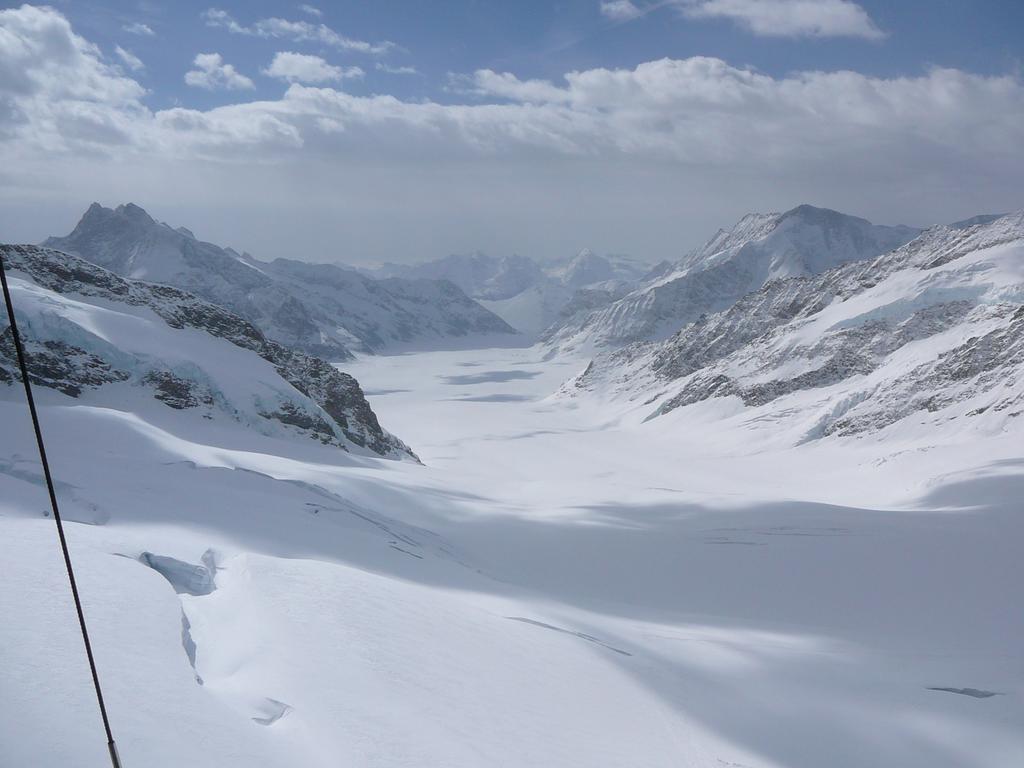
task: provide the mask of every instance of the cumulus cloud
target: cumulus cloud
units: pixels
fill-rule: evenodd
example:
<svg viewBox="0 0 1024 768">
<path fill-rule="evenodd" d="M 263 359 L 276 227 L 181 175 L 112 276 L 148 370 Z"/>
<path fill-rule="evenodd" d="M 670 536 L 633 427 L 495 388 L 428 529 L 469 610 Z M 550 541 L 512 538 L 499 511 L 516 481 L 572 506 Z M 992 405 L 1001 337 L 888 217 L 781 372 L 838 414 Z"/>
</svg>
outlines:
<svg viewBox="0 0 1024 768">
<path fill-rule="evenodd" d="M 193 63 L 195 69 L 188 71 L 184 78 L 186 84 L 208 90 L 241 90 L 252 89 L 256 86 L 251 79 L 239 73 L 233 65 L 224 63 L 222 57 L 219 53 L 201 53 L 196 56 Z"/>
<path fill-rule="evenodd" d="M 74 33 L 66 18 L 52 9 L 24 6 L 0 11 L 0 123 L 0 137 L 46 152 L 130 143 L 136 137 L 140 119 L 144 122 L 146 112 L 139 102 L 145 91 L 137 82 L 123 75 L 119 68 L 107 64 L 98 47 Z"/>
<path fill-rule="evenodd" d="M 316 17 L 322 17 L 322 11 L 318 8 L 314 6 L 307 4 L 301 4 L 299 7 L 300 10 L 308 15 Z"/>
<path fill-rule="evenodd" d="M 394 48 L 394 43 L 387 41 L 372 43 L 347 37 L 321 23 L 317 24 L 305 21 L 291 21 L 275 17 L 260 19 L 250 26 L 241 25 L 226 10 L 215 8 L 210 8 L 203 12 L 202 17 L 208 26 L 227 29 L 230 33 L 266 38 L 286 39 L 296 42 L 317 42 L 344 50 L 370 54 L 382 54 Z"/>
<path fill-rule="evenodd" d="M 155 34 L 154 30 L 147 24 L 139 22 L 135 22 L 133 23 L 122 25 L 122 30 L 131 34 L 146 36 L 154 36 Z"/>
<path fill-rule="evenodd" d="M 320 83 L 353 78 L 362 78 L 365 73 L 360 67 L 355 66 L 344 68 L 330 64 L 320 57 L 293 52 L 277 52 L 268 68 L 262 70 L 265 75 L 291 82 L 312 83 Z"/>
<path fill-rule="evenodd" d="M 522 80 L 510 73 L 500 73 L 487 69 L 478 70 L 471 76 L 452 76 L 451 81 L 454 90 L 462 90 L 486 97 L 496 97 L 524 103 L 551 103 L 566 102 L 570 100 L 570 95 L 567 90 L 548 81 L 536 79 Z"/>
<path fill-rule="evenodd" d="M 118 45 L 114 48 L 116 54 L 131 71 L 140 71 L 144 69 L 144 63 L 136 56 L 134 54 Z"/>
<path fill-rule="evenodd" d="M 862 7 L 851 0 L 683 0 L 679 3 L 684 15 L 694 18 L 722 18 L 732 20 L 757 35 L 784 37 L 857 37 L 867 39 L 879 39 L 885 36 Z"/>
<path fill-rule="evenodd" d="M 615 21 L 627 21 L 643 15 L 644 11 L 630 0 L 602 0 L 599 7 L 602 15 Z"/>
</svg>

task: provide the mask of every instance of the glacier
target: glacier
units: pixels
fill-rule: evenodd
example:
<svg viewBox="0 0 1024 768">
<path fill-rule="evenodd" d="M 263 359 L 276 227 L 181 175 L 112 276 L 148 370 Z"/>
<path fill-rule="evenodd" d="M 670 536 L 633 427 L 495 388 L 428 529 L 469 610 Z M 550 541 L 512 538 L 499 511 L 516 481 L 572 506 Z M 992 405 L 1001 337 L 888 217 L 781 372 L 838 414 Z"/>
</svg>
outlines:
<svg viewBox="0 0 1024 768">
<path fill-rule="evenodd" d="M 121 274 L 49 247 L 4 246 L 42 422 L 115 734 L 125 765 L 364 766 L 591 766 L 1003 768 L 1024 763 L 1024 617 L 1018 609 L 1024 566 L 1021 343 L 1024 333 L 1024 215 L 1017 212 L 912 233 L 901 229 L 863 249 L 820 252 L 808 263 L 789 255 L 727 307 L 682 320 L 671 334 L 627 343 L 408 349 L 328 362 L 283 345 L 248 318 L 180 288 Z M 7 330 L 0 334 L 0 616 L 0 763 L 44 766 L 105 764 L 105 747 Z M 598 281 L 577 290 L 561 317 L 580 317 L 620 302 L 622 286 Z M 736 235 L 746 242 L 780 222 L 771 216 L 750 218 Z M 671 281 L 677 265 L 663 265 L 641 282 Z"/>
</svg>

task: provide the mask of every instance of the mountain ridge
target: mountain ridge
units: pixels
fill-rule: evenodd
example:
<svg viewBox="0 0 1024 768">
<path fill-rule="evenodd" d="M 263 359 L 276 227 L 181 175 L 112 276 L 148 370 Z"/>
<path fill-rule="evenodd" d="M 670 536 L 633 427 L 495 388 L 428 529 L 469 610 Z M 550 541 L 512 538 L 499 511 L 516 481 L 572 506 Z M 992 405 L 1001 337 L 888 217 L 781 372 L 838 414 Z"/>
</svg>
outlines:
<svg viewBox="0 0 1024 768">
<path fill-rule="evenodd" d="M 0 245 L 6 267 L 14 277 L 26 276 L 32 286 L 19 306 L 22 315 L 20 326 L 33 383 L 77 398 L 111 384 L 144 390 L 166 406 L 180 411 L 193 410 L 209 419 L 225 418 L 273 434 L 295 431 L 347 451 L 355 449 L 390 458 L 417 458 L 409 447 L 382 428 L 356 380 L 322 360 L 268 339 L 257 327 L 237 315 L 178 288 L 124 278 L 76 256 L 36 245 Z M 0 383 L 11 384 L 21 376 L 15 364 L 10 325 L 0 332 Z"/>
<path fill-rule="evenodd" d="M 396 282 L 386 286 L 353 270 L 330 264 L 314 265 L 307 271 L 301 262 L 283 259 L 267 262 L 195 238 L 189 229 L 159 223 L 139 206 L 129 202 L 111 210 L 93 202 L 68 237 L 49 237 L 42 245 L 71 253 L 123 276 L 171 285 L 199 295 L 248 319 L 276 341 L 330 359 L 351 359 L 354 350 L 366 353 L 385 351 L 392 344 L 418 343 L 440 345 L 448 338 L 475 335 L 514 335 L 514 329 L 459 290 L 432 282 Z M 321 290 L 325 279 L 333 283 L 333 294 Z"/>
<path fill-rule="evenodd" d="M 620 295 L 631 285 L 650 271 L 650 266 L 629 257 L 615 254 L 600 255 L 585 247 L 565 261 L 544 263 L 516 254 L 509 256 L 492 256 L 479 251 L 466 254 L 454 254 L 437 259 L 413 264 L 386 263 L 368 273 L 382 277 L 429 278 L 449 280 L 522 333 L 536 334 L 547 328 L 573 301 L 577 291 L 601 290 Z"/>
<path fill-rule="evenodd" d="M 672 267 L 661 269 L 649 282 L 605 306 L 571 317 L 545 330 L 540 342 L 552 349 L 579 350 L 619 346 L 637 341 L 662 339 L 703 314 L 721 311 L 772 279 L 817 274 L 839 264 L 873 257 L 911 240 L 919 231 L 904 226 L 888 227 L 835 211 L 803 204 L 783 213 L 747 214 L 730 230 L 719 230 L 705 245 L 688 253 Z"/>
<path fill-rule="evenodd" d="M 1005 414 L 1008 419 L 1024 412 L 1019 393 L 998 394 L 1024 374 L 1024 211 L 971 225 L 933 227 L 898 249 L 866 261 L 851 262 L 815 276 L 774 279 L 725 310 L 690 322 L 666 341 L 637 343 L 596 357 L 586 371 L 563 387 L 563 395 L 592 392 L 641 403 L 653 418 L 713 399 L 732 398 L 739 408 L 789 414 L 772 418 L 798 420 L 807 416 L 799 440 L 874 432 L 920 412 L 940 418 Z M 969 401 L 973 408 L 956 408 Z"/>
</svg>

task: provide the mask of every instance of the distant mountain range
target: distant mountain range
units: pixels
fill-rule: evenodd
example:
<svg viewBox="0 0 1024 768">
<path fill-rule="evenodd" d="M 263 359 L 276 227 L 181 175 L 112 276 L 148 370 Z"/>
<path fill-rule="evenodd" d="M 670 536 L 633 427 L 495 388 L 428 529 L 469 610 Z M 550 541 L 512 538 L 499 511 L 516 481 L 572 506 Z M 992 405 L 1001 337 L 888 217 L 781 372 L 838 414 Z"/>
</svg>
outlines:
<svg viewBox="0 0 1024 768">
<path fill-rule="evenodd" d="M 282 428 L 387 456 L 412 452 L 381 429 L 356 382 L 308 352 L 339 358 L 357 350 L 378 351 L 400 343 L 436 344 L 452 337 L 515 331 L 477 301 L 521 317 L 521 329 L 558 313 L 541 338 L 549 354 L 595 350 L 594 362 L 560 391 L 568 397 L 592 393 L 648 409 L 651 418 L 722 397 L 742 408 L 782 409 L 773 419 L 791 424 L 795 441 L 877 430 L 919 412 L 1002 419 L 1024 413 L 1024 402 L 1004 385 L 1024 375 L 1024 214 L 984 215 L 927 230 L 881 226 L 836 212 L 804 205 L 782 214 L 752 214 L 673 264 L 648 269 L 624 257 L 602 257 L 585 250 L 562 264 L 542 266 L 524 257 L 455 256 L 415 265 L 386 265 L 373 277 L 340 267 L 280 259 L 268 263 L 197 240 L 189 231 L 158 223 L 131 204 L 112 210 L 93 204 L 70 236 L 46 241 L 66 252 L 38 246 L 3 246 L 8 265 L 54 295 L 36 303 L 25 328 L 39 383 L 72 396 L 109 387 L 138 386 L 173 408 L 221 414 L 271 432 Z M 209 336 L 244 350 L 238 370 L 255 366 L 244 386 L 208 352 Z M 11 339 L 0 338 L 0 381 L 13 382 Z M 206 335 L 193 349 L 168 330 L 186 327 Z M 102 309 L 129 317 L 98 333 L 96 324 L 112 322 Z M 146 308 L 165 324 L 142 321 Z"/>
<path fill-rule="evenodd" d="M 685 324 L 709 313 L 722 311 L 747 294 L 776 279 L 815 275 L 842 264 L 871 258 L 906 243 L 917 235 L 919 230 L 902 226 L 882 226 L 831 210 L 802 205 L 784 213 L 748 214 L 729 230 L 720 230 L 702 247 L 690 253 L 674 264 L 660 264 L 649 276 L 622 296 L 611 294 L 570 309 L 541 335 L 541 342 L 555 349 L 584 351 L 618 346 L 636 341 L 665 339 Z"/>
<path fill-rule="evenodd" d="M 130 203 L 111 209 L 93 203 L 69 236 L 47 238 L 44 246 L 76 255 L 124 277 L 169 285 L 194 293 L 247 319 L 274 341 L 332 360 L 348 359 L 354 351 L 373 353 L 397 346 L 438 347 L 455 338 L 514 334 L 515 330 L 448 281 L 433 279 L 375 279 L 343 267 L 285 259 L 264 262 L 233 250 L 198 240 L 189 230 L 159 223 L 138 206 Z"/>
<path fill-rule="evenodd" d="M 583 249 L 572 258 L 561 262 L 541 263 L 524 256 L 492 256 L 482 253 L 455 255 L 416 264 L 385 264 L 369 273 L 376 277 L 399 277 L 407 279 L 443 279 L 451 282 L 523 333 L 536 334 L 548 327 L 576 297 L 576 291 L 596 290 L 620 295 L 651 271 L 649 265 L 622 255 L 599 255 L 588 249 Z"/>
</svg>

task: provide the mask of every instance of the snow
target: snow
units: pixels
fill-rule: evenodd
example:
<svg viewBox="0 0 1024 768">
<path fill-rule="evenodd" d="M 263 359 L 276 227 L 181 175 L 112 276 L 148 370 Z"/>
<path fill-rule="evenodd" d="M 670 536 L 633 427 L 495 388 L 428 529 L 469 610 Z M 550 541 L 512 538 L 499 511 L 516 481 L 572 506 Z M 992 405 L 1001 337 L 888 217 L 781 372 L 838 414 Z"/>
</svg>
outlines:
<svg viewBox="0 0 1024 768">
<path fill-rule="evenodd" d="M 114 729 L 125 765 L 364 766 L 655 766 L 1002 768 L 1024 762 L 1024 617 L 1018 609 L 1024 473 L 1018 433 L 942 432 L 901 422 L 877 439 L 836 438 L 800 445 L 731 399 L 711 399 L 645 422 L 650 406 L 604 399 L 551 397 L 588 362 L 571 356 L 543 360 L 541 350 L 496 348 L 360 358 L 341 367 L 358 378 L 377 414 L 415 449 L 424 465 L 355 455 L 308 440 L 254 433 L 238 423 L 190 419 L 147 397 L 114 402 L 95 392 L 76 399 L 37 388 L 43 423 Z M 0 386 L 0 557 L 5 564 L 0 600 L 0 762 L 16 766 L 104 765 L 105 747 L 53 530 L 20 389 Z"/>
<path fill-rule="evenodd" d="M 1019 610 L 1024 472 L 1021 407 L 1024 252 L 1021 214 L 929 231 L 894 252 L 808 278 L 774 282 L 662 343 L 641 343 L 595 360 L 502 337 L 491 346 L 466 336 L 463 349 L 360 357 L 333 368 L 271 345 L 242 319 L 175 291 L 132 284 L 53 251 L 14 247 L 11 286 L 33 353 L 69 358 L 46 373 L 80 387 L 37 386 L 37 400 L 113 727 L 125 765 L 320 766 L 790 768 L 1004 768 L 1024 763 L 1024 614 Z M 0 617 L 0 765 L 104 765 L 105 745 L 21 390 L 0 367 Z M 334 395 L 350 396 L 349 431 L 381 421 L 416 449 L 420 465 L 397 439 L 377 453 L 339 439 L 325 442 L 264 412 L 284 398 L 315 414 Z M 715 253 L 778 232 L 818 255 L 836 213 L 803 207 L 785 215 L 751 216 L 709 244 Z M 146 372 L 167 369 L 211 398 L 162 398 Z M 319 300 L 330 301 L 334 269 L 275 262 L 274 274 L 322 275 Z M 559 276 L 602 277 L 614 264 L 584 252 Z M 526 289 L 502 300 L 528 318 L 539 306 Z M 486 274 L 492 288 L 530 265 L 521 259 Z M 610 288 L 576 296 L 580 312 L 614 299 Z M 841 239 L 832 257 L 845 261 L 856 239 Z M 817 271 L 804 260 L 759 265 Z M 452 261 L 475 277 L 479 258 Z M 718 376 L 738 383 L 732 390 L 716 390 Z M 872 225 L 843 219 L 856 232 Z"/>
<path fill-rule="evenodd" d="M 899 321 L 906 320 L 916 311 L 926 306 L 957 301 L 967 301 L 990 304 L 1000 302 L 1024 303 L 1024 244 L 1017 242 L 975 250 L 970 254 L 927 271 L 906 270 L 889 277 L 883 282 L 844 302 L 838 302 L 818 313 L 814 321 L 802 327 L 797 338 L 807 344 L 828 330 L 862 324 L 877 319 Z"/>
<path fill-rule="evenodd" d="M 508 325 L 533 338 L 557 319 L 559 310 L 570 300 L 571 293 L 558 286 L 532 286 L 509 298 L 499 299 L 476 299 L 480 304 L 503 319 Z"/>
</svg>

